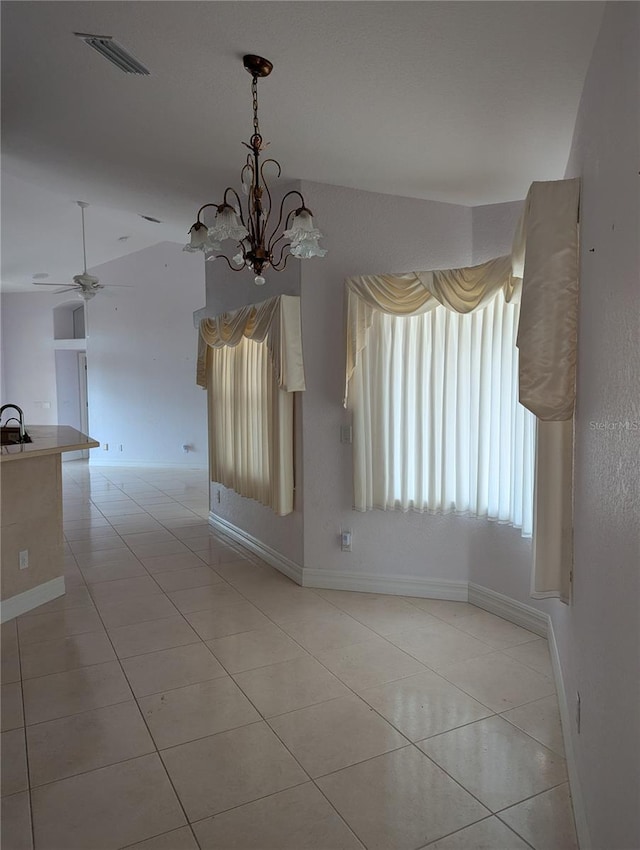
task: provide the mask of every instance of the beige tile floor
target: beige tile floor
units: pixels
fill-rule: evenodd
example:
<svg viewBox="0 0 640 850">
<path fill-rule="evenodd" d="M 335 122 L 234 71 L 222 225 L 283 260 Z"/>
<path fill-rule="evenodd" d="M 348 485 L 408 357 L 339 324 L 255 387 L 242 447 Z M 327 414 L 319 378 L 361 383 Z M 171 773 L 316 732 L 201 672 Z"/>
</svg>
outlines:
<svg viewBox="0 0 640 850">
<path fill-rule="evenodd" d="M 576 846 L 557 706 L 546 640 L 465 603 L 301 588 L 207 526 L 207 485 L 205 472 L 149 469 L 89 468 L 84 461 L 64 464 L 64 517 L 67 595 L 2 626 L 2 850 L 97 850 L 128 847 L 149 850 L 418 850 L 574 850 Z"/>
</svg>

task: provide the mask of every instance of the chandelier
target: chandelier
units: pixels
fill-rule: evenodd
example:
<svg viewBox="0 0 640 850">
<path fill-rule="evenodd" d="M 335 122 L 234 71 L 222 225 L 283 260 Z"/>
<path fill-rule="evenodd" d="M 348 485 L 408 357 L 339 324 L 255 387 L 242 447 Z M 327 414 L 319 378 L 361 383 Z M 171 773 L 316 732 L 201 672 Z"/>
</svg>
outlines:
<svg viewBox="0 0 640 850">
<path fill-rule="evenodd" d="M 241 173 L 242 190 L 246 197 L 245 210 L 237 192 L 230 186 L 224 191 L 222 204 L 206 203 L 199 209 L 196 221 L 189 230 L 190 240 L 183 250 L 204 252 L 207 260 L 224 259 L 234 272 L 249 268 L 255 275 L 255 283 L 260 286 L 266 282 L 262 272 L 268 268 L 278 271 L 283 270 L 290 256 L 302 259 L 325 256 L 326 250 L 318 245 L 322 234 L 314 225 L 311 211 L 307 207 L 303 196 L 297 189 L 287 192 L 280 203 L 277 223 L 271 228 L 272 200 L 264 172 L 266 166 L 271 166 L 279 178 L 281 174 L 281 166 L 275 159 L 269 158 L 260 163 L 260 157 L 269 143 L 264 141 L 259 129 L 257 85 L 258 79 L 270 75 L 273 66 L 270 61 L 255 55 L 244 55 L 243 60 L 244 67 L 252 75 L 253 131 L 249 143 L 243 142 L 250 152 Z M 222 250 L 221 242 L 231 240 L 237 243 L 239 250 L 230 260 Z M 210 207 L 216 207 L 215 221 L 209 228 L 201 220 L 202 211 Z"/>
</svg>

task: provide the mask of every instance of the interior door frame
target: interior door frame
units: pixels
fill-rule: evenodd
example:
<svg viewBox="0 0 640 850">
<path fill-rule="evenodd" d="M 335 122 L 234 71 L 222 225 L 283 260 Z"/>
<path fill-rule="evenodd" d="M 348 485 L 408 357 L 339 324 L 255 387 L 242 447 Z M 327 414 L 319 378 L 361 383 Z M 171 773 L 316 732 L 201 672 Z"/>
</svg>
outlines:
<svg viewBox="0 0 640 850">
<path fill-rule="evenodd" d="M 85 434 L 89 433 L 88 395 L 87 380 L 87 356 L 86 351 L 78 351 L 78 373 L 80 406 L 80 430 Z M 89 456 L 89 449 L 80 450 L 80 457 L 86 460 Z"/>
</svg>

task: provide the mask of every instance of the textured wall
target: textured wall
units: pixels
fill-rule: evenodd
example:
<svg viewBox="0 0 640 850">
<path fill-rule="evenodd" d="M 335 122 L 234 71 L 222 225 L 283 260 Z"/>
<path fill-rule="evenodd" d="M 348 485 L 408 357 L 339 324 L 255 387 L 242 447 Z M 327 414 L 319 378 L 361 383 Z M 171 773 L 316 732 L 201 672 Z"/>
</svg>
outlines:
<svg viewBox="0 0 640 850">
<path fill-rule="evenodd" d="M 472 209 L 472 244 L 473 264 L 480 264 L 495 257 L 510 254 L 516 226 L 524 206 L 524 202 L 519 200 L 508 203 L 478 206 Z"/>
<path fill-rule="evenodd" d="M 603 24 L 586 79 L 567 176 L 582 176 L 581 227 L 581 276 L 575 456 L 575 549 L 573 605 L 554 617 L 566 687 L 571 698 L 580 691 L 582 710 L 581 734 L 573 727 L 573 740 L 593 850 L 623 850 L 640 847 L 639 801 L 640 797 L 640 591 L 639 582 L 640 542 L 639 519 L 640 444 L 639 263 L 638 259 L 639 213 L 638 167 L 640 147 L 638 137 L 640 6 L 636 3 L 609 3 L 606 8 Z"/>
</svg>

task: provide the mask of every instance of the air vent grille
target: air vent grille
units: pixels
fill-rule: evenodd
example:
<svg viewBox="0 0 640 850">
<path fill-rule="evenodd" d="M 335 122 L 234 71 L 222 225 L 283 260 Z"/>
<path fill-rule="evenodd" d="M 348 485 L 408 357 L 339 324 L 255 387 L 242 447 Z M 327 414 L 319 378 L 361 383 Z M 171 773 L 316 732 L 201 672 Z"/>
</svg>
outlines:
<svg viewBox="0 0 640 850">
<path fill-rule="evenodd" d="M 98 53 L 125 73 L 141 75 L 149 75 L 150 71 L 136 59 L 123 47 L 114 40 L 112 36 L 102 35 L 96 35 L 84 33 L 74 33 L 74 35 L 83 41 L 89 46 L 96 50 Z"/>
</svg>

